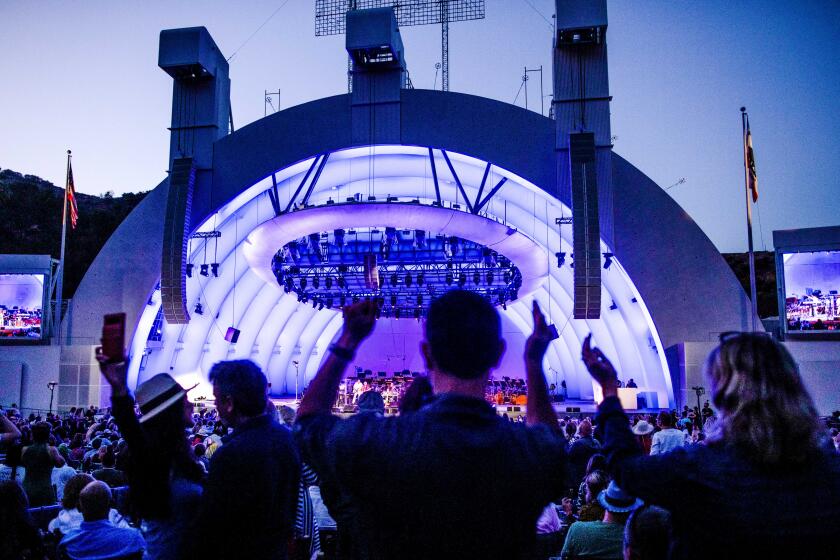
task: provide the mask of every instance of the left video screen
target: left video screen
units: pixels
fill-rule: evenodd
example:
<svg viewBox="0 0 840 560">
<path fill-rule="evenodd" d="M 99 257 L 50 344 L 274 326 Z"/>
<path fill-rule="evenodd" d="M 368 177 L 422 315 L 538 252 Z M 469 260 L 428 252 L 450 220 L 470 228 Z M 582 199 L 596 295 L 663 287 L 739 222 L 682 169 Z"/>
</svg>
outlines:
<svg viewBox="0 0 840 560">
<path fill-rule="evenodd" d="M 37 340 L 42 338 L 43 334 L 42 322 L 44 312 L 43 307 L 45 274 L 0 274 L 0 341 L 12 339 L 22 339 Z"/>
</svg>

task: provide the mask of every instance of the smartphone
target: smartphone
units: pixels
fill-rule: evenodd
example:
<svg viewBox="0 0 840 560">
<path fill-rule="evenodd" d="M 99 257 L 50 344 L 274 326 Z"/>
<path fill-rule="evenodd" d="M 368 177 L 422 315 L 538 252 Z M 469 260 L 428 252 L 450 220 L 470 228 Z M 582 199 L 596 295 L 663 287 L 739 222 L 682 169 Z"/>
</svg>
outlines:
<svg viewBox="0 0 840 560">
<path fill-rule="evenodd" d="M 111 363 L 124 361 L 125 342 L 125 321 L 126 317 L 125 313 L 106 314 L 104 318 L 102 337 L 102 351 Z"/>
</svg>

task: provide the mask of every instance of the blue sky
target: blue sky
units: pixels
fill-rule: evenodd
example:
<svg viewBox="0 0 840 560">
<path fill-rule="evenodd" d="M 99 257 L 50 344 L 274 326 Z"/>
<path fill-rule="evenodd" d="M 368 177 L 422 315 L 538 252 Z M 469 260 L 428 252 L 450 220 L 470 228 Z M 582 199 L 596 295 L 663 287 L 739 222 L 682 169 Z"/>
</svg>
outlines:
<svg viewBox="0 0 840 560">
<path fill-rule="evenodd" d="M 685 177 L 685 182 L 668 190 L 723 252 L 746 249 L 739 107 L 745 104 L 750 111 L 761 193 L 754 220 L 757 248 L 772 248 L 771 230 L 839 224 L 837 175 L 840 152 L 832 134 L 840 128 L 840 65 L 836 38 L 840 32 L 840 1 L 720 1 L 610 0 L 608 37 L 614 149 L 665 188 Z M 236 128 L 263 117 L 263 91 L 281 89 L 283 108 L 346 90 L 344 37 L 314 37 L 313 0 L 246 1 L 45 1 L 1 0 L 0 71 L 0 167 L 35 174 L 63 185 L 65 149 L 72 148 L 77 189 L 88 194 L 148 190 L 165 177 L 172 80 L 156 66 L 159 30 L 204 24 L 227 57 L 242 46 L 231 62 L 232 100 Z M 552 0 L 487 0 L 487 20 L 452 24 L 450 32 L 451 89 L 512 102 L 519 89 L 523 66 L 544 68 L 545 94 L 550 92 Z M 440 49 L 439 26 L 404 28 L 403 33 L 412 80 L 417 88 L 432 88 Z M 529 108 L 539 108 L 538 77 L 531 76 Z M 276 15 L 242 48 L 243 42 L 281 5 Z"/>
</svg>

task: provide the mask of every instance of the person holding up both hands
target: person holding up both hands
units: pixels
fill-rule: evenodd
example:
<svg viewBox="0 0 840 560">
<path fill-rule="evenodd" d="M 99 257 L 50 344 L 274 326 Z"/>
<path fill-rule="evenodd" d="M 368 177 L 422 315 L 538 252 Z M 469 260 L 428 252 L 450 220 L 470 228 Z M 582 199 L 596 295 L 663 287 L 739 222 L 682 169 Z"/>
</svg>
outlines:
<svg viewBox="0 0 840 560">
<path fill-rule="evenodd" d="M 582 358 L 591 376 L 602 388 L 604 397 L 596 417 L 611 475 L 624 491 L 671 512 L 673 527 L 672 558 L 823 558 L 836 545 L 840 523 L 840 456 L 825 448 L 819 440 L 822 430 L 811 398 L 803 384 L 796 364 L 785 346 L 763 333 L 723 333 L 719 346 L 712 351 L 704 365 L 714 405 L 721 415 L 705 445 L 682 447 L 661 455 L 644 456 L 616 394 L 617 371 L 600 349 L 591 346 L 591 334 L 583 342 Z"/>
</svg>

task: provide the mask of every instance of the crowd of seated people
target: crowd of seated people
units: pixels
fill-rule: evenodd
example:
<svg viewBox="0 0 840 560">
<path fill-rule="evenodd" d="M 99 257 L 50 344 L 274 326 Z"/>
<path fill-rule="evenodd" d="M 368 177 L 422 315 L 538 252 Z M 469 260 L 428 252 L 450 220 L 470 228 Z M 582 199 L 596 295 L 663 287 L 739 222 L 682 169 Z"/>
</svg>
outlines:
<svg viewBox="0 0 840 560">
<path fill-rule="evenodd" d="M 600 558 L 609 559 L 829 557 L 840 526 L 840 412 L 822 424 L 785 346 L 764 335 L 741 333 L 724 336 L 706 364 L 711 401 L 695 409 L 626 415 L 617 397 L 618 373 L 587 337 L 580 356 L 605 396 L 595 415 L 557 416 L 541 362 L 553 335 L 536 303 L 533 309 L 534 332 L 525 345 L 523 390 L 528 402 L 525 415 L 511 422 L 486 400 L 489 378 L 505 351 L 497 311 L 482 298 L 455 289 L 432 304 L 425 326 L 422 350 L 429 375 L 414 377 L 400 394 L 398 414 L 388 415 L 382 392 L 369 387 L 354 398 L 360 412 L 344 419 L 332 413 L 345 370 L 376 324 L 375 305 L 365 301 L 344 309 L 345 328 L 331 348 L 297 410 L 275 408 L 267 398 L 267 380 L 250 360 L 219 362 L 210 371 L 216 408 L 195 410 L 187 390 L 167 374 L 158 374 L 129 392 L 124 356 L 99 356 L 102 374 L 112 391 L 110 407 L 73 409 L 59 414 L 27 415 L 10 406 L 0 414 L 0 560 L 59 558 L 349 558 Z M 471 344 L 462 344 L 457 332 L 472 332 Z M 38 518 L 47 509 L 50 520 Z"/>
</svg>

